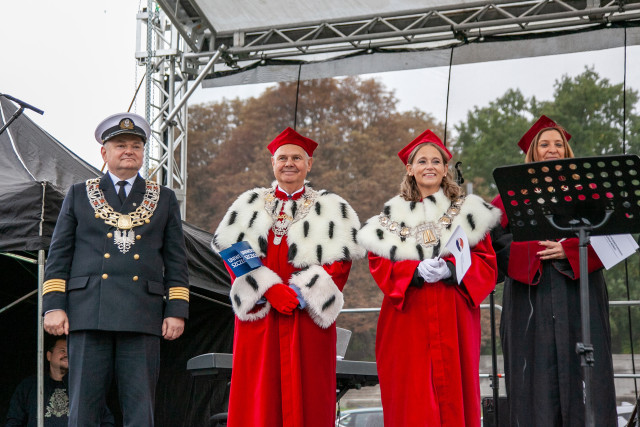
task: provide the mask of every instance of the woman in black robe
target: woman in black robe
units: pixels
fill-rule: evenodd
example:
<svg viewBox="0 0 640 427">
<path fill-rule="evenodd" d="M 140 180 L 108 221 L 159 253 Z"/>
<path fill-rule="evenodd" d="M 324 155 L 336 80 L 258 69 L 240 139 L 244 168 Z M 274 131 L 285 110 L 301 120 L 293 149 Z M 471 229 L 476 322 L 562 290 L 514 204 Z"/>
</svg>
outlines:
<svg viewBox="0 0 640 427">
<path fill-rule="evenodd" d="M 492 237 L 500 274 L 504 279 L 503 309 L 500 328 L 509 411 L 509 421 L 502 424 L 512 426 L 585 426 L 585 418 L 583 370 L 580 355 L 576 353 L 576 342 L 582 342 L 580 299 L 578 238 L 544 241 L 513 242 L 502 200 L 499 195 L 492 203 L 503 211 L 501 226 L 493 230 Z M 617 426 L 617 419 L 612 360 L 607 287 L 602 272 L 602 264 L 590 244 L 588 248 L 589 298 L 591 334 L 595 363 L 592 368 L 591 392 L 596 426 Z M 525 163 L 575 157 L 568 143 L 571 135 L 546 116 L 542 116 L 523 137 L 518 144 L 526 154 Z"/>
</svg>

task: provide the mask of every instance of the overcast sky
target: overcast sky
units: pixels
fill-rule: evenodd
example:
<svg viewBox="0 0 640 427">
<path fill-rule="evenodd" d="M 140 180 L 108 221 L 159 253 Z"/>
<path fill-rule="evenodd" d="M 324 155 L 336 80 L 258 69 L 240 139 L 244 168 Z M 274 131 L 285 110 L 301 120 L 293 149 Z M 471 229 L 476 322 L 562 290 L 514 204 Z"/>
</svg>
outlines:
<svg viewBox="0 0 640 427">
<path fill-rule="evenodd" d="M 113 113 L 127 110 L 145 69 L 136 65 L 136 15 L 142 3 L 130 0 L 82 1 L 21 0 L 3 3 L 0 18 L 0 34 L 3 44 L 0 66 L 0 93 L 7 93 L 45 111 L 43 117 L 29 111 L 25 114 L 81 157 L 97 167 L 103 166 L 98 145 L 93 136 L 98 121 Z M 505 92 L 508 88 L 517 87 L 527 96 L 535 95 L 541 99 L 549 99 L 553 92 L 553 83 L 564 74 L 577 75 L 588 65 L 616 84 L 623 80 L 623 48 L 605 51 L 468 65 L 454 67 L 452 74 L 449 113 L 449 127 L 465 118 L 467 111 L 475 105 L 484 106 Z M 419 108 L 430 113 L 443 122 L 445 118 L 448 68 L 443 67 L 372 75 L 396 91 L 400 110 Z M 216 101 L 226 98 L 253 96 L 264 90 L 264 85 L 198 90 L 189 103 Z M 628 48 L 627 85 L 640 89 L 640 48 Z M 131 110 L 145 116 L 143 96 Z"/>
</svg>

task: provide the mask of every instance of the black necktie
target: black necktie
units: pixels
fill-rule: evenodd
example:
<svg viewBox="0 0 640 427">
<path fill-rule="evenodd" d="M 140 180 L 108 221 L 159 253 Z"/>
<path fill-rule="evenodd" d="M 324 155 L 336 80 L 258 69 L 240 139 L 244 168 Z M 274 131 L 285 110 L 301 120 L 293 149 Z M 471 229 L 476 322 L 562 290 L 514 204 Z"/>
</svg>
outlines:
<svg viewBox="0 0 640 427">
<path fill-rule="evenodd" d="M 118 196 L 122 204 L 124 204 L 126 197 L 127 197 L 125 191 L 125 186 L 127 183 L 128 182 L 123 180 L 116 183 L 120 186 L 120 188 L 118 192 Z"/>
</svg>

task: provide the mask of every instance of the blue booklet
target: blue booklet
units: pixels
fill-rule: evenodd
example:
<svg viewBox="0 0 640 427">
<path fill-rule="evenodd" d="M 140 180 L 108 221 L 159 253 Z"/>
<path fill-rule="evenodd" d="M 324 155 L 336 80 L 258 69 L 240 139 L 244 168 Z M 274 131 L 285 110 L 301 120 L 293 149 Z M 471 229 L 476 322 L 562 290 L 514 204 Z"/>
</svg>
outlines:
<svg viewBox="0 0 640 427">
<path fill-rule="evenodd" d="M 249 244 L 247 241 L 242 241 L 234 244 L 228 248 L 220 252 L 220 255 L 224 261 L 231 269 L 236 277 L 239 277 L 263 265 L 259 257 Z"/>
</svg>

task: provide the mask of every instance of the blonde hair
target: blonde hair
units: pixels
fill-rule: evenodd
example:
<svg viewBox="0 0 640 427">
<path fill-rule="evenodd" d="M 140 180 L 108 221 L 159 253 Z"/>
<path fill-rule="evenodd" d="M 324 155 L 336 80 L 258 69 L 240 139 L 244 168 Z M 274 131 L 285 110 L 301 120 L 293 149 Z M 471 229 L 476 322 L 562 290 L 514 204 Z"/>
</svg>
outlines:
<svg viewBox="0 0 640 427">
<path fill-rule="evenodd" d="M 451 172 L 448 168 L 449 161 L 448 156 L 441 147 L 432 143 L 425 143 L 417 146 L 412 150 L 408 158 L 408 164 L 413 163 L 419 149 L 428 144 L 436 148 L 440 154 L 447 172 L 441 183 L 441 187 L 445 195 L 451 200 L 453 200 L 462 196 L 463 192 L 461 188 L 455 181 Z M 423 199 L 415 178 L 414 176 L 410 175 L 407 170 L 400 187 L 400 194 L 405 200 L 410 201 L 418 202 Z"/>
<path fill-rule="evenodd" d="M 537 149 L 540 138 L 543 133 L 547 131 L 553 130 L 557 131 L 560 135 L 563 142 L 564 152 L 564 158 L 573 158 L 574 154 L 566 138 L 564 129 L 561 126 L 557 125 L 556 126 L 548 127 L 540 130 L 534 138 L 526 154 L 525 163 L 537 162 L 540 159 L 537 159 Z"/>
</svg>

